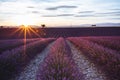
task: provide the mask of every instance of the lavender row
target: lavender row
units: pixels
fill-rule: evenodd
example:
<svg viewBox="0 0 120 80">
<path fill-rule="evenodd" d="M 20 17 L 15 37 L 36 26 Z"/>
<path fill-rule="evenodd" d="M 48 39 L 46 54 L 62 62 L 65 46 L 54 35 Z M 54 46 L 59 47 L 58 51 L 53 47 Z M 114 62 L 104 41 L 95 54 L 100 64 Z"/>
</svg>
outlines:
<svg viewBox="0 0 120 80">
<path fill-rule="evenodd" d="M 8 79 L 15 76 L 13 75 L 20 73 L 29 62 L 39 53 L 51 42 L 55 40 L 53 39 L 41 39 L 43 40 L 39 40 L 32 43 L 30 43 L 25 46 L 22 46 L 18 48 L 12 49 L 11 51 L 7 51 L 5 52 L 1 55 L 0 56 L 0 75 L 1 73 L 0 78 L 2 80 L 10 80 Z M 25 48 L 26 47 L 26 50 Z"/>
<path fill-rule="evenodd" d="M 120 52 L 120 37 L 87 37 L 83 38 L 86 39 L 96 43 L 100 45 L 104 45 L 102 46 L 106 47 L 116 50 Z"/>
<path fill-rule="evenodd" d="M 24 39 L 13 39 L 11 40 L 0 40 L 0 54 L 2 54 L 2 52 L 6 50 L 10 50 L 14 48 L 18 47 L 24 44 Z M 34 42 L 32 41 L 41 40 L 38 38 L 36 39 L 28 39 L 27 38 L 26 43 Z"/>
<path fill-rule="evenodd" d="M 83 80 L 83 75 L 80 73 L 79 73 L 77 68 L 74 62 L 71 57 L 71 51 L 70 51 L 68 46 L 63 38 L 59 38 L 59 40 L 58 38 L 52 47 L 50 51 L 44 61 L 38 72 L 38 74 L 36 80 Z"/>
<path fill-rule="evenodd" d="M 74 44 L 74 46 L 75 44 L 77 48 L 82 51 L 85 56 L 86 56 L 98 66 L 98 68 L 99 68 L 103 71 L 104 71 L 106 75 L 111 79 L 108 80 L 120 80 L 120 76 L 119 78 L 120 72 L 120 57 L 119 53 L 118 55 L 116 51 L 109 49 L 97 44 L 90 41 L 84 40 L 80 38 L 71 38 L 73 37 L 67 39 Z"/>
</svg>

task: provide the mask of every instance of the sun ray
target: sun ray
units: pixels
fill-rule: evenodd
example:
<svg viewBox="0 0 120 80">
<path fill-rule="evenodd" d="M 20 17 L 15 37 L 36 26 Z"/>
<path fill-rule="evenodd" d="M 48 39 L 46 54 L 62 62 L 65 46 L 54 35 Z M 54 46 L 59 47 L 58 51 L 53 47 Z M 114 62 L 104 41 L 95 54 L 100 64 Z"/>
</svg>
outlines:
<svg viewBox="0 0 120 80">
<path fill-rule="evenodd" d="M 10 34 L 13 35 L 22 29 L 21 27 L 19 28 Z"/>
<path fill-rule="evenodd" d="M 20 28 L 19 28 L 12 33 L 13 34 L 14 34 L 18 33 L 18 37 L 22 35 L 23 32 L 23 40 L 24 46 L 23 44 L 24 51 L 23 55 L 25 59 L 26 55 L 27 57 L 26 52 L 26 46 L 27 42 L 26 44 L 27 38 L 27 36 L 30 36 L 31 38 L 35 35 L 39 38 L 40 38 L 42 34 L 40 34 L 38 34 L 39 30 L 40 32 L 41 33 L 45 32 L 42 30 L 35 29 L 30 26 L 25 25 L 21 25 Z M 37 30 L 37 32 L 35 31 Z"/>
<path fill-rule="evenodd" d="M 37 33 L 30 27 L 29 30 L 30 28 L 30 32 L 31 31 L 36 35 L 39 37 L 42 37 Z"/>
<path fill-rule="evenodd" d="M 26 33 L 27 32 L 29 37 L 31 38 L 32 37 L 28 26 Z"/>
<path fill-rule="evenodd" d="M 20 37 L 24 31 L 24 29 L 21 29 L 19 33 L 18 37 Z"/>
<path fill-rule="evenodd" d="M 24 56 L 26 56 L 26 33 L 27 29 L 28 28 L 24 27 Z"/>
</svg>

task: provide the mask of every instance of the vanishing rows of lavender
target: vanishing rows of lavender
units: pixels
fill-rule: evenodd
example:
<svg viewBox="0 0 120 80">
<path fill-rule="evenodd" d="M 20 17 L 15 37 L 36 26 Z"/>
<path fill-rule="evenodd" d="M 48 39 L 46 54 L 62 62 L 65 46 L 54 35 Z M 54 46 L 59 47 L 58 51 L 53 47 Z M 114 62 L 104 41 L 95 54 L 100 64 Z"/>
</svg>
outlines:
<svg viewBox="0 0 120 80">
<path fill-rule="evenodd" d="M 119 80 L 120 70 L 120 45 L 119 47 L 120 41 L 120 37 L 70 37 L 65 39 L 63 38 L 57 38 L 59 39 L 51 38 L 29 39 L 26 41 L 26 45 L 24 45 L 24 40 L 1 40 L 0 43 L 0 52 L 1 50 L 0 57 L 0 79 L 3 80 L 8 80 L 13 77 L 15 77 L 19 74 L 24 71 L 25 67 L 33 60 L 34 60 L 35 56 L 39 55 L 49 44 L 54 43 L 50 48 L 46 56 L 43 60 L 41 64 L 39 64 L 39 68 L 37 72 L 36 73 L 36 79 L 29 79 L 32 80 L 83 80 L 87 79 L 84 77 L 86 77 L 83 72 L 84 69 L 81 69 L 75 62 L 76 59 L 73 58 L 73 54 L 75 54 L 71 52 L 71 48 L 69 44 L 68 46 L 68 42 L 69 42 L 74 45 L 76 49 L 80 51 L 88 60 L 94 64 L 97 69 L 102 71 L 109 79 L 107 80 Z M 92 79 L 88 79 L 86 80 L 91 80 L 96 79 L 98 78 L 94 78 Z M 81 55 L 79 54 L 75 53 L 78 55 Z M 99 80 L 103 80 L 105 79 L 101 79 Z M 81 61 L 82 61 L 82 57 L 81 60 L 79 59 Z M 83 63 L 84 64 L 79 64 L 81 65 L 85 64 Z M 25 48 L 26 46 L 26 50 Z"/>
<path fill-rule="evenodd" d="M 113 50 L 119 51 L 120 53 L 120 44 L 119 46 L 120 42 L 120 38 L 118 37 L 113 37 L 115 38 L 111 37 L 84 37 L 84 39 L 94 42 L 105 47 L 107 47 Z"/>
<path fill-rule="evenodd" d="M 8 50 L 12 50 L 12 49 L 17 47 L 20 46 L 24 45 L 24 39 L 14 39 L 10 40 L 0 40 L 0 54 L 2 54 L 2 52 Z M 38 40 L 39 39 L 28 39 L 27 38 L 26 43 L 30 43 L 30 42 Z"/>
<path fill-rule="evenodd" d="M 0 41 L 4 43 L 6 42 L 6 44 L 5 44 L 3 49 L 7 47 L 7 46 L 10 46 L 10 51 L 8 47 L 7 49 L 8 50 L 6 50 L 2 52 L 1 51 L 0 58 L 0 80 L 8 80 L 12 77 L 13 77 L 17 76 L 14 74 L 19 74 L 20 72 L 24 70 L 25 66 L 33 59 L 34 59 L 34 57 L 44 49 L 47 45 L 53 41 L 55 40 L 53 38 L 43 39 L 45 38 L 41 38 L 39 39 L 28 40 L 29 43 L 26 43 L 26 45 L 21 45 L 21 46 L 15 47 L 13 46 L 17 46 L 21 41 L 21 44 L 25 43 L 24 42 L 23 40 L 18 40 L 16 41 L 12 40 L 8 41 L 10 40 L 3 42 L 5 41 Z M 12 42 L 13 44 L 10 43 Z M 7 44 L 8 42 L 8 45 Z M 14 48 L 11 48 L 12 47 Z"/>
<path fill-rule="evenodd" d="M 38 74 L 36 80 L 84 80 L 83 78 L 83 74 L 80 72 L 78 72 L 78 69 L 73 59 L 72 58 L 71 50 L 70 49 L 65 40 L 66 39 L 60 38 L 58 39 L 57 39 L 53 46 L 52 46 L 50 51 L 44 61 L 42 65 L 38 71 Z"/>
<path fill-rule="evenodd" d="M 120 76 L 119 78 L 120 72 L 120 51 L 119 53 L 120 49 L 120 37 L 72 37 L 67 39 L 77 47 L 75 48 L 77 48 L 81 51 L 82 51 L 83 54 L 89 58 L 89 60 L 90 60 L 101 70 L 109 77 L 109 80 L 120 80 Z"/>
</svg>

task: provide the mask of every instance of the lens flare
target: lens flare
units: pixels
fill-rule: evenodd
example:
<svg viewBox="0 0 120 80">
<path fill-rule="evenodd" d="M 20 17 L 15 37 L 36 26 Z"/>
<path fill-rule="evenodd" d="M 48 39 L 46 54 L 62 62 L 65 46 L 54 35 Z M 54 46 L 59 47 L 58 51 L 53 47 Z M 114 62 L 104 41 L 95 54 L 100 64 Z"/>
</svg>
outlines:
<svg viewBox="0 0 120 80">
<path fill-rule="evenodd" d="M 24 51 L 23 55 L 26 56 L 26 46 L 27 36 L 30 36 L 32 39 L 33 34 L 37 36 L 39 38 L 42 36 L 38 34 L 39 31 L 41 31 L 40 33 L 42 33 L 42 31 L 40 30 L 32 28 L 31 26 L 25 25 L 21 25 L 19 28 L 14 31 L 11 35 L 18 34 L 19 34 L 18 37 L 22 35 L 25 37 L 23 37 L 24 39 L 23 38 L 24 44 Z M 35 31 L 37 30 L 37 32 Z"/>
</svg>

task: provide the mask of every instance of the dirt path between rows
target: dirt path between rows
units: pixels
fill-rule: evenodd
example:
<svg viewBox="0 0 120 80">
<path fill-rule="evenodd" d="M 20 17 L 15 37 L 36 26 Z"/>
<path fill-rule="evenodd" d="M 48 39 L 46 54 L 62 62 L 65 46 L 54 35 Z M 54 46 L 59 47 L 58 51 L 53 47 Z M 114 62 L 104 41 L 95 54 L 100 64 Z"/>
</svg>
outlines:
<svg viewBox="0 0 120 80">
<path fill-rule="evenodd" d="M 36 75 L 41 63 L 42 63 L 44 59 L 47 55 L 51 47 L 54 43 L 55 42 L 51 43 L 40 53 L 30 62 L 24 70 L 25 71 L 21 72 L 21 74 L 14 79 L 10 79 L 13 80 L 35 80 L 36 79 Z"/>
<path fill-rule="evenodd" d="M 85 77 L 85 80 L 107 80 L 107 79 L 103 73 L 101 71 L 97 70 L 97 69 L 94 64 L 89 61 L 82 53 L 81 51 L 80 51 L 76 48 L 75 47 L 73 44 L 68 41 L 67 42 L 69 46 L 70 46 L 73 57 L 73 58 L 79 69 L 79 71 L 83 73 Z"/>
<path fill-rule="evenodd" d="M 78 67 L 79 71 L 83 73 L 85 78 L 85 80 L 107 80 L 107 79 L 103 73 L 95 67 L 95 65 L 88 60 L 90 59 L 88 59 L 83 55 L 81 51 L 76 48 L 75 47 L 73 44 L 68 41 L 67 42 L 69 46 L 70 46 L 73 57 L 72 57 Z M 54 42 L 50 44 L 40 53 L 30 62 L 21 74 L 14 79 L 10 79 L 13 80 L 35 80 L 36 78 L 37 72 L 39 68 L 41 63 L 42 63 L 44 59 L 47 55 L 48 54 L 50 49 L 51 49 L 51 47 L 54 43 Z"/>
</svg>

